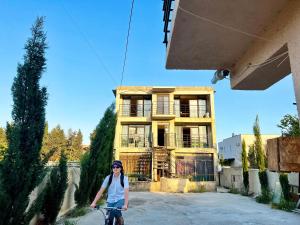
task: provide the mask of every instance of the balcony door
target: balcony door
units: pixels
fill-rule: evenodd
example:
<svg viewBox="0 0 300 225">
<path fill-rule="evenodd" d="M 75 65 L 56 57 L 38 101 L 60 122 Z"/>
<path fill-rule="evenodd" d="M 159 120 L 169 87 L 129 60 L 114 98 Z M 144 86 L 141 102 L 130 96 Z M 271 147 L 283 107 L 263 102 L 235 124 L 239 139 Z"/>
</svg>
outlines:
<svg viewBox="0 0 300 225">
<path fill-rule="evenodd" d="M 157 114 L 170 114 L 169 111 L 169 96 L 167 95 L 158 95 L 157 98 Z"/>
</svg>

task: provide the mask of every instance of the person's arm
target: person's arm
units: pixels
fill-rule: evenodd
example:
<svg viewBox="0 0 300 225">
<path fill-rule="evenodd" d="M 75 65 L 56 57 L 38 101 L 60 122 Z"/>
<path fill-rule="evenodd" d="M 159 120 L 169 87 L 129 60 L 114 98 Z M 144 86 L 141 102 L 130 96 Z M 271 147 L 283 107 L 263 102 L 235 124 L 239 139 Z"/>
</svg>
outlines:
<svg viewBox="0 0 300 225">
<path fill-rule="evenodd" d="M 95 208 L 96 206 L 97 201 L 100 199 L 106 188 L 108 183 L 109 177 L 108 175 L 104 180 L 102 184 L 100 189 L 96 195 L 95 198 L 91 204 L 90 207 Z"/>
<path fill-rule="evenodd" d="M 102 195 L 105 190 L 104 186 L 103 188 L 102 186 L 96 195 L 95 198 L 91 204 L 90 207 L 95 208 L 96 206 L 97 201 L 101 198 Z"/>
<path fill-rule="evenodd" d="M 125 200 L 123 208 L 125 210 L 129 209 L 128 208 L 128 200 L 129 192 L 129 188 L 125 188 L 124 191 L 124 200 Z"/>
<path fill-rule="evenodd" d="M 122 207 L 125 211 L 126 210 L 128 209 L 129 193 L 129 183 L 128 178 L 126 175 L 124 178 L 124 206 Z"/>
</svg>

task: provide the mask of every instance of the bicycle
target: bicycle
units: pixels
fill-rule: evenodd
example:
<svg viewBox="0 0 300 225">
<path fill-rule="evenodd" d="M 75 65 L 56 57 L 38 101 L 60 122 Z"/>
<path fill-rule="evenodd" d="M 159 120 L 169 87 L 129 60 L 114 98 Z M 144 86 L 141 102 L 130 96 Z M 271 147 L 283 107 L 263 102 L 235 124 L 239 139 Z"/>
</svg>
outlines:
<svg viewBox="0 0 300 225">
<path fill-rule="evenodd" d="M 115 210 L 124 211 L 124 209 L 115 207 L 102 207 L 99 205 L 98 205 L 93 209 L 98 210 L 102 213 L 102 214 L 104 218 L 104 223 L 105 225 L 109 225 L 109 220 L 111 213 L 115 212 L 113 211 Z M 114 217 L 113 220 L 114 220 L 113 223 L 115 225 L 117 225 L 116 217 Z M 106 212 L 103 211 L 105 210 Z"/>
</svg>

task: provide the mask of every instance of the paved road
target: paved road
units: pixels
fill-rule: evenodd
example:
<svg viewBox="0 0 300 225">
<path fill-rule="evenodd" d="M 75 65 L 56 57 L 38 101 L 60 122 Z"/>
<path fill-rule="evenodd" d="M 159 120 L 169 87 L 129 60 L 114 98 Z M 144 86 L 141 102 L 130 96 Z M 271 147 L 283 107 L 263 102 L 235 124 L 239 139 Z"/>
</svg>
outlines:
<svg viewBox="0 0 300 225">
<path fill-rule="evenodd" d="M 196 193 L 180 194 L 160 193 L 138 192 L 130 192 L 129 208 L 124 214 L 125 224 L 130 225 L 165 225 L 169 224 L 176 225 L 300 225 L 300 215 L 279 210 L 271 209 L 270 206 L 256 203 L 252 198 L 226 193 Z M 78 225 L 99 225 L 103 224 L 103 218 L 99 211 L 94 211 L 80 218 Z"/>
</svg>

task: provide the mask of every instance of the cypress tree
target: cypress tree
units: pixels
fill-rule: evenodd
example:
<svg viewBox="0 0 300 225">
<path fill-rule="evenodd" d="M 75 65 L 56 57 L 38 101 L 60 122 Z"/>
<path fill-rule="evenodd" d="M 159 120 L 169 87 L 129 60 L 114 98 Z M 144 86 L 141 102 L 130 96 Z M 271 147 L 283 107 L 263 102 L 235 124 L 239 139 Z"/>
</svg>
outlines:
<svg viewBox="0 0 300 225">
<path fill-rule="evenodd" d="M 248 166 L 248 162 L 246 148 L 246 144 L 244 139 L 243 138 L 242 145 L 242 159 L 243 175 L 243 183 L 246 190 L 248 190 L 249 184 L 249 177 Z"/>
<path fill-rule="evenodd" d="M 256 119 L 253 128 L 254 135 L 255 137 L 254 148 L 256 153 L 257 159 L 257 165 L 260 172 L 265 170 L 265 157 L 262 145 L 262 141 L 261 136 L 259 122 L 258 116 L 257 114 Z"/>
<path fill-rule="evenodd" d="M 25 45 L 24 63 L 17 66 L 17 74 L 14 79 L 12 87 L 13 105 L 12 116 L 13 122 L 7 125 L 8 148 L 7 153 L 4 158 L 0 173 L 0 225 L 17 225 L 24 224 L 25 211 L 29 203 L 29 195 L 33 190 L 41 181 L 45 175 L 43 163 L 40 158 L 40 149 L 41 151 L 45 122 L 45 108 L 47 100 L 47 95 L 46 88 L 40 87 L 39 82 L 46 67 L 45 51 L 47 47 L 46 40 L 46 36 L 43 30 L 43 17 L 38 17 L 32 29 L 32 36 Z"/>
<path fill-rule="evenodd" d="M 103 117 L 100 122 L 91 136 L 91 145 L 89 154 L 85 155 L 81 163 L 81 171 L 79 187 L 77 189 L 75 193 L 75 200 L 78 206 L 83 206 L 87 204 L 94 198 L 96 193 L 99 189 L 102 182 L 106 175 L 110 174 L 110 168 L 112 159 L 113 151 L 113 146 L 115 130 L 116 118 L 114 111 L 115 106 L 112 103 L 106 110 Z"/>
<path fill-rule="evenodd" d="M 67 169 L 67 160 L 65 155 L 62 151 L 59 163 L 59 165 L 51 170 L 50 176 L 45 188 L 43 191 L 44 198 L 43 203 L 41 210 L 41 212 L 44 216 L 44 221 L 48 224 L 55 224 L 56 218 L 59 212 L 62 205 L 64 199 L 64 195 L 67 187 L 68 176 Z"/>
</svg>

